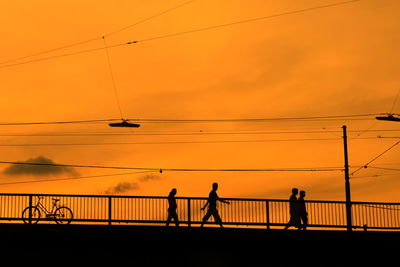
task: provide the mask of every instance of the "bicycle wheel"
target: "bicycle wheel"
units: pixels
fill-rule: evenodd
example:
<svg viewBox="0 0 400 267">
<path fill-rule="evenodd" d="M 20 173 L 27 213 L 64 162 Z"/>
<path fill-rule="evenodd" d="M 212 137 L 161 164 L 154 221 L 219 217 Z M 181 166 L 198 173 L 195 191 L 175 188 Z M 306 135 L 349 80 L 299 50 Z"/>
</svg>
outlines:
<svg viewBox="0 0 400 267">
<path fill-rule="evenodd" d="M 73 214 L 70 208 L 66 207 L 60 207 L 56 209 L 54 214 L 54 218 L 57 224 L 70 224 L 73 218 Z"/>
<path fill-rule="evenodd" d="M 24 223 L 27 224 L 31 223 L 32 224 L 37 224 L 40 218 L 40 210 L 35 206 L 32 206 L 25 208 L 22 213 L 22 218 Z"/>
</svg>

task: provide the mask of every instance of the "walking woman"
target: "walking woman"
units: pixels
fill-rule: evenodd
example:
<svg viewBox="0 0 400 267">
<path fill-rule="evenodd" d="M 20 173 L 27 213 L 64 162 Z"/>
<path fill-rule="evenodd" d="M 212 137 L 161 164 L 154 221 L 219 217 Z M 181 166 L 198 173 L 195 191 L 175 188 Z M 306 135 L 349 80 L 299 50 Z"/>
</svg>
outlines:
<svg viewBox="0 0 400 267">
<path fill-rule="evenodd" d="M 177 205 L 175 197 L 177 191 L 174 187 L 169 194 L 168 197 L 168 201 L 169 205 L 168 210 L 168 216 L 166 224 L 168 227 L 172 219 L 174 219 L 176 226 L 179 226 L 179 222 L 177 212 Z"/>
</svg>

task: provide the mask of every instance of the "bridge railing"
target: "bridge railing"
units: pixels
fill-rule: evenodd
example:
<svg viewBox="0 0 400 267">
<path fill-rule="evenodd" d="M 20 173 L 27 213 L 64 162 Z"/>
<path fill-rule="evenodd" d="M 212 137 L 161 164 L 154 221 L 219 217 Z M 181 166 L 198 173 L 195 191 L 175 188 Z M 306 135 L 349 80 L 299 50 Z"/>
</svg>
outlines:
<svg viewBox="0 0 400 267">
<path fill-rule="evenodd" d="M 115 196 L 93 195 L 37 194 L 0 194 L 0 221 L 6 222 L 19 223 L 23 222 L 22 214 L 25 208 L 36 204 L 40 195 L 42 203 L 47 209 L 51 210 L 53 198 L 60 199 L 60 205 L 69 207 L 73 213 L 72 223 L 81 224 L 165 224 L 167 216 L 168 202 L 167 197 L 153 196 Z M 289 201 L 276 199 L 260 199 L 226 198 L 231 204 L 218 203 L 218 209 L 224 225 L 234 227 L 254 227 L 270 229 L 275 228 L 282 228 L 290 220 L 289 209 Z M 360 202 L 352 202 L 353 228 L 358 229 L 393 230 L 400 230 L 400 203 Z M 306 204 L 309 220 L 308 227 L 317 229 L 347 229 L 345 201 L 324 201 L 308 200 Z M 177 197 L 178 213 L 180 225 L 185 226 L 199 226 L 206 211 L 200 211 L 208 199 L 196 197 Z M 42 214 L 39 223 L 50 223 L 52 220 Z M 213 217 L 206 223 L 214 225 Z"/>
</svg>

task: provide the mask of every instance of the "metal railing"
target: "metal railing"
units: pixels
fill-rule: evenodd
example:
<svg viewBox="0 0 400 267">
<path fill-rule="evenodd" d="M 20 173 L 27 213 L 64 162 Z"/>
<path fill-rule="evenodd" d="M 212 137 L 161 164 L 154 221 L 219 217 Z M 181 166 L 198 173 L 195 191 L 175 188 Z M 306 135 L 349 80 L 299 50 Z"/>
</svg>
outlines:
<svg viewBox="0 0 400 267">
<path fill-rule="evenodd" d="M 0 221 L 12 223 L 23 223 L 22 213 L 26 208 L 35 204 L 39 196 L 43 197 L 42 204 L 46 207 L 51 207 L 53 198 L 60 199 L 59 204 L 70 208 L 73 213 L 72 223 L 81 224 L 166 224 L 168 204 L 167 197 L 153 196 L 115 196 L 93 195 L 40 194 L 0 194 Z M 224 225 L 234 227 L 253 227 L 270 229 L 275 228 L 283 228 L 290 219 L 288 200 L 268 199 L 258 199 L 224 198 L 232 204 L 218 203 L 218 209 Z M 353 229 L 400 230 L 400 203 L 358 202 L 352 202 Z M 346 218 L 346 203 L 342 201 L 319 201 L 307 200 L 306 204 L 309 218 L 308 228 L 323 229 L 346 229 L 347 225 Z M 200 225 L 206 211 L 200 211 L 208 198 L 190 197 L 177 197 L 178 213 L 180 225 L 193 226 Z M 41 217 L 39 223 L 52 222 L 49 218 Z M 214 225 L 214 220 L 210 219 L 207 224 Z"/>
</svg>

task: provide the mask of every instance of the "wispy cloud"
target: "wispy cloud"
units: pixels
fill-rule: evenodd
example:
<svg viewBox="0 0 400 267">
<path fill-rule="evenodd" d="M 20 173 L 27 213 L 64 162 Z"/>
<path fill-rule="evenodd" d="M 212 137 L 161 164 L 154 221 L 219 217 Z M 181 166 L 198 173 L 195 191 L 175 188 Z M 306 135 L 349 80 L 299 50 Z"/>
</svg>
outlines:
<svg viewBox="0 0 400 267">
<path fill-rule="evenodd" d="M 109 195 L 119 194 L 123 194 L 132 191 L 141 189 L 140 188 L 140 184 L 161 179 L 161 176 L 160 176 L 156 174 L 147 174 L 139 177 L 136 182 L 120 182 L 114 186 L 110 187 L 102 193 Z"/>
<path fill-rule="evenodd" d="M 107 195 L 114 194 L 119 194 L 124 193 L 130 191 L 139 189 L 139 184 L 136 182 L 130 182 L 132 183 L 126 182 L 121 182 L 116 185 L 112 187 L 111 187 L 105 191 L 104 190 L 104 194 L 109 194 Z"/>
<path fill-rule="evenodd" d="M 59 166 L 43 165 L 32 165 L 14 164 L 3 170 L 3 174 L 11 176 L 56 176 L 64 174 L 72 175 L 76 176 L 80 174 L 72 167 Z M 21 163 L 31 163 L 50 164 L 54 164 L 56 163 L 52 160 L 43 156 L 37 156 L 39 157 L 29 159 L 25 161 L 21 161 Z"/>
</svg>

